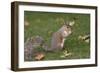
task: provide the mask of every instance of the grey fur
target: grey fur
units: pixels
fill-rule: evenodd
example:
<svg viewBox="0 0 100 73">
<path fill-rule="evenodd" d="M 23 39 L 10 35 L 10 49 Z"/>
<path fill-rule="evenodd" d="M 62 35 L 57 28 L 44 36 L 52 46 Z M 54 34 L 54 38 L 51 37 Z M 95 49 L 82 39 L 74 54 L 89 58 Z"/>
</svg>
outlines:
<svg viewBox="0 0 100 73">
<path fill-rule="evenodd" d="M 42 37 L 38 36 L 34 37 L 32 37 L 27 39 L 24 45 L 24 57 L 25 55 L 24 59 L 27 60 L 31 60 L 33 56 L 37 51 L 36 49 L 42 45 L 44 41 L 44 39 Z"/>
</svg>

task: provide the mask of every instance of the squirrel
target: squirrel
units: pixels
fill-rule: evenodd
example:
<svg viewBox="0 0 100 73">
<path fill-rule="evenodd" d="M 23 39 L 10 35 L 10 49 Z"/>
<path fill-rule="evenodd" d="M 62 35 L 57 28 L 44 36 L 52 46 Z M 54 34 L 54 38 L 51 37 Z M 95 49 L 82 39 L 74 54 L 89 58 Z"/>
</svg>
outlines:
<svg viewBox="0 0 100 73">
<path fill-rule="evenodd" d="M 24 45 L 24 58 L 25 62 L 27 60 L 32 60 L 33 56 L 37 53 L 38 53 L 40 52 L 36 49 L 41 46 L 42 47 L 44 51 L 49 52 L 55 52 L 63 49 L 65 40 L 66 40 L 66 36 L 67 38 L 72 32 L 72 27 L 75 23 L 75 21 L 71 21 L 69 22 L 64 22 L 63 26 L 57 31 L 53 33 L 52 37 L 51 38 L 51 43 L 49 47 L 46 43 L 45 43 L 43 38 L 40 36 L 32 37 L 27 39 Z"/>
</svg>

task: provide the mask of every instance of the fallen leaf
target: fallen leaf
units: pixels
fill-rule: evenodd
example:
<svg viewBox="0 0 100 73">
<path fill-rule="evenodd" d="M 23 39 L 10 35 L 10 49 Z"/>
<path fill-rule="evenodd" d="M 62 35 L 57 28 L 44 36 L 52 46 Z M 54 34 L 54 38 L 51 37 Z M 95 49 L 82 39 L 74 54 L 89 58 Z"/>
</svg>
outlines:
<svg viewBox="0 0 100 73">
<path fill-rule="evenodd" d="M 78 36 L 79 41 L 80 40 L 84 40 L 84 37 L 80 35 L 81 36 Z"/>
<path fill-rule="evenodd" d="M 29 26 L 29 22 L 25 20 L 24 23 L 25 26 Z"/>
<path fill-rule="evenodd" d="M 64 55 L 67 56 L 65 57 L 72 55 L 72 53 L 68 53 Z"/>
<path fill-rule="evenodd" d="M 68 51 L 66 50 L 62 53 L 64 54 L 59 57 L 63 58 L 67 58 L 65 57 L 72 55 L 72 53 L 68 53 Z"/>
<path fill-rule="evenodd" d="M 89 43 L 90 40 L 88 39 L 84 41 L 87 43 Z"/>
<path fill-rule="evenodd" d="M 46 56 L 42 53 L 38 53 L 37 55 L 36 53 L 35 60 L 41 60 Z"/>
<path fill-rule="evenodd" d="M 63 54 L 67 54 L 68 52 L 66 49 L 63 53 Z"/>
</svg>

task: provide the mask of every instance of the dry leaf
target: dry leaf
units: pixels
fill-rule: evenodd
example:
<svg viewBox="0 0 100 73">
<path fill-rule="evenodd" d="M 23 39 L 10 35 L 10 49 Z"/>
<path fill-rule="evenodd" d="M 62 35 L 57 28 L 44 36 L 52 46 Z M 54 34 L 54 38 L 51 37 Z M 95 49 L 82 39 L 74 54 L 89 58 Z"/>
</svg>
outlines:
<svg viewBox="0 0 100 73">
<path fill-rule="evenodd" d="M 72 55 L 72 53 L 68 53 L 64 55 L 67 56 L 65 57 Z"/>
<path fill-rule="evenodd" d="M 80 35 L 78 38 L 79 40 L 83 40 L 84 38 L 84 37 Z"/>
<path fill-rule="evenodd" d="M 72 55 L 72 53 L 68 53 L 68 51 L 66 50 L 62 53 L 64 54 L 59 57 L 63 58 L 67 58 L 65 57 Z"/>
<path fill-rule="evenodd" d="M 68 52 L 66 49 L 63 53 L 63 54 L 67 54 Z"/>
<path fill-rule="evenodd" d="M 87 43 L 89 43 L 90 40 L 88 39 L 84 41 Z"/>
<path fill-rule="evenodd" d="M 41 60 L 46 56 L 42 53 L 38 53 L 37 55 L 36 53 L 35 60 Z"/>
<path fill-rule="evenodd" d="M 29 26 L 29 22 L 25 20 L 24 23 L 25 26 Z"/>
</svg>

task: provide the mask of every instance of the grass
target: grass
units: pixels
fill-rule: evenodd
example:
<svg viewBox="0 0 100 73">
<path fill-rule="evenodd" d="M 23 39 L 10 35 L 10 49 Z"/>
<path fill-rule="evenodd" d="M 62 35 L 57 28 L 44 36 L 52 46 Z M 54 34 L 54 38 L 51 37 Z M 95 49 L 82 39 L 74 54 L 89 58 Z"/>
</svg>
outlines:
<svg viewBox="0 0 100 73">
<path fill-rule="evenodd" d="M 29 38 L 33 36 L 37 36 L 38 35 L 43 37 L 48 44 L 50 44 L 51 37 L 53 32 L 55 32 L 60 29 L 63 24 L 63 19 L 66 20 L 70 21 L 74 18 L 72 17 L 78 17 L 78 18 L 75 23 L 75 24 L 72 28 L 72 34 L 66 38 L 65 44 L 64 45 L 66 51 L 67 49 L 67 51 L 72 53 L 73 54 L 65 58 L 64 58 L 59 57 L 62 55 L 64 50 L 53 53 L 47 52 L 44 59 L 42 60 L 54 60 L 69 59 L 82 59 L 89 58 L 90 56 L 90 43 L 87 43 L 83 41 L 79 40 L 78 41 L 78 36 L 83 35 L 89 34 L 90 32 L 90 15 L 88 14 L 77 14 L 71 13 L 73 14 L 69 13 L 57 13 L 41 12 L 37 12 L 25 11 L 24 16 L 25 14 L 25 18 L 29 23 L 30 25 L 27 27 L 25 27 L 24 32 L 24 41 L 25 41 Z"/>
</svg>

